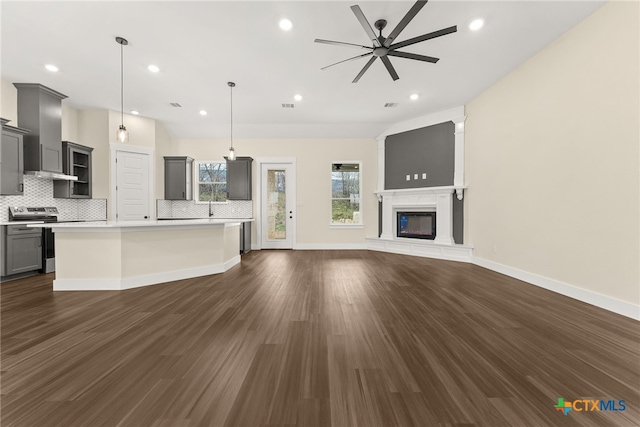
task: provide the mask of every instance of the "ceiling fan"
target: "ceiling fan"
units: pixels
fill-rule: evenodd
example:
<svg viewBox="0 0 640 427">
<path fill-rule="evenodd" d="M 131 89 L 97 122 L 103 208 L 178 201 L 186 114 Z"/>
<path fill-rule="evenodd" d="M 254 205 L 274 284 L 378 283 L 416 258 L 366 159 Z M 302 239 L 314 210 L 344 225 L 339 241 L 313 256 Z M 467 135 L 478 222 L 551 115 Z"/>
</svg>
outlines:
<svg viewBox="0 0 640 427">
<path fill-rule="evenodd" d="M 397 49 L 442 36 L 456 32 L 458 26 L 453 26 L 396 43 L 392 43 L 417 14 L 426 4 L 428 0 L 418 0 L 387 37 L 382 37 L 382 30 L 387 26 L 387 21 L 383 19 L 375 21 L 374 26 L 379 32 L 378 37 L 358 5 L 350 6 L 353 12 L 373 44 L 372 47 L 349 43 L 320 39 L 315 39 L 315 43 L 321 43 L 369 50 L 369 52 L 320 68 L 324 70 L 335 65 L 365 57 L 372 56 L 352 82 L 356 83 L 370 67 L 376 59 L 380 58 L 394 81 L 399 79 L 398 75 L 390 61 L 389 56 L 405 58 L 427 62 L 436 63 L 439 58 L 398 51 Z"/>
</svg>

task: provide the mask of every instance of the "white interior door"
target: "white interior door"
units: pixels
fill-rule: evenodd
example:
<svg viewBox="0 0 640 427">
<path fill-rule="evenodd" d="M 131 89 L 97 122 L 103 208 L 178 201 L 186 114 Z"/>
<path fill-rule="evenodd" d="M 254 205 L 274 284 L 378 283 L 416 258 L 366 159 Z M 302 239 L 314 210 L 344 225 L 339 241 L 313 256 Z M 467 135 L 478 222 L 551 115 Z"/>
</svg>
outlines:
<svg viewBox="0 0 640 427">
<path fill-rule="evenodd" d="M 144 220 L 150 218 L 149 203 L 150 182 L 149 181 L 149 163 L 148 154 L 122 151 L 116 152 L 116 220 Z"/>
<path fill-rule="evenodd" d="M 296 218 L 295 203 L 296 186 L 294 165 L 290 163 L 261 163 L 261 248 L 266 249 L 292 249 L 295 241 Z"/>
</svg>

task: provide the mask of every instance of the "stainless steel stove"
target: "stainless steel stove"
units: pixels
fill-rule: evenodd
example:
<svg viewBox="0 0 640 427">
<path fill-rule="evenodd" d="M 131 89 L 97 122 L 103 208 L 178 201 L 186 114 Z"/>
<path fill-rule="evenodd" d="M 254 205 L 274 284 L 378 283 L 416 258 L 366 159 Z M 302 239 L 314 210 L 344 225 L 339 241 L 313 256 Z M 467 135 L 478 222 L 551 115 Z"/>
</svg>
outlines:
<svg viewBox="0 0 640 427">
<path fill-rule="evenodd" d="M 11 221 L 34 221 L 57 222 L 57 218 L 59 213 L 56 207 L 27 207 L 13 206 L 9 208 L 9 217 Z"/>
<path fill-rule="evenodd" d="M 10 221 L 14 221 L 18 222 L 29 221 L 58 222 L 58 217 L 59 213 L 56 207 L 29 207 L 13 206 L 9 208 L 9 215 Z M 55 251 L 54 236 L 51 228 L 42 228 L 42 268 L 40 271 L 43 273 L 49 273 L 55 271 Z"/>
</svg>

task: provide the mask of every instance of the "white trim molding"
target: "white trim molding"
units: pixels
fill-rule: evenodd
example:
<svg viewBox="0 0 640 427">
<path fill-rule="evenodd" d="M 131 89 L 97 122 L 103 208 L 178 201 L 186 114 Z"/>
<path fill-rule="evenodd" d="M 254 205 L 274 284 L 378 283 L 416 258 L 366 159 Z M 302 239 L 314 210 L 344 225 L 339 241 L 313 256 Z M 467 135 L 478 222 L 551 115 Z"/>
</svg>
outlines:
<svg viewBox="0 0 640 427">
<path fill-rule="evenodd" d="M 366 243 L 367 249 L 377 251 L 407 255 L 424 257 L 463 262 L 470 262 L 472 257 L 473 248 L 466 245 L 461 245 L 439 244 L 434 242 L 417 239 L 399 239 L 387 240 L 375 238 L 367 238 Z"/>
<path fill-rule="evenodd" d="M 365 243 L 305 243 L 301 244 L 299 243 L 294 246 L 294 250 L 364 250 L 368 249 L 367 244 Z"/>
<path fill-rule="evenodd" d="M 532 273 L 481 258 L 476 257 L 472 257 L 471 262 L 476 265 L 523 281 L 528 283 L 586 303 L 621 315 L 627 317 L 640 321 L 640 305 L 638 305 L 574 286 L 569 284 Z"/>
</svg>

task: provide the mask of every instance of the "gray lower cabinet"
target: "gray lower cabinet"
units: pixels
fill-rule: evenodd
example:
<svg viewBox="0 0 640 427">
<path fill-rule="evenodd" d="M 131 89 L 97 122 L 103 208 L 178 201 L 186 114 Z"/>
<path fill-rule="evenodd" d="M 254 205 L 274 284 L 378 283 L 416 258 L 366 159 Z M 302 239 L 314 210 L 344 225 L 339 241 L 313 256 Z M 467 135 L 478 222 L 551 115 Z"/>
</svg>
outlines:
<svg viewBox="0 0 640 427">
<path fill-rule="evenodd" d="M 4 270 L 2 275 L 5 276 L 42 269 L 42 230 L 38 228 L 29 228 L 24 225 L 9 225 L 3 226 L 4 242 Z"/>
<path fill-rule="evenodd" d="M 235 160 L 231 161 L 227 159 L 227 200 L 252 200 L 252 163 L 253 159 L 250 157 L 237 157 Z"/>
<path fill-rule="evenodd" d="M 93 148 L 67 141 L 62 141 L 63 153 L 63 173 L 78 177 L 78 181 L 68 181 L 54 180 L 54 198 L 73 198 L 90 199 L 92 196 L 92 154 Z"/>
<path fill-rule="evenodd" d="M 24 170 L 23 169 L 23 136 L 30 131 L 23 129 L 7 125 L 7 120 L 2 119 L 2 137 L 0 149 L 0 195 L 22 195 L 24 190 L 23 181 Z"/>
<path fill-rule="evenodd" d="M 192 200 L 193 196 L 193 187 L 192 183 L 193 169 L 193 158 L 181 156 L 164 156 L 164 175 L 165 188 L 164 200 Z"/>
</svg>

